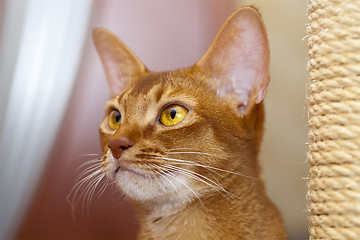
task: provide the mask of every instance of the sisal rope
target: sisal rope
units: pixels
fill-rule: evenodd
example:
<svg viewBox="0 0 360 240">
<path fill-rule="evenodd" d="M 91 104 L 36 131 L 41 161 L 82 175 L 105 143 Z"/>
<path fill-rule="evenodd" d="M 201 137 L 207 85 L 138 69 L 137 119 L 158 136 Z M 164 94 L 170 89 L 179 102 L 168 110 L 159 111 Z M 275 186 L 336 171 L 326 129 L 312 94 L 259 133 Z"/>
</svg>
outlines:
<svg viewBox="0 0 360 240">
<path fill-rule="evenodd" d="M 310 170 L 308 186 L 308 194 L 310 217 L 310 239 L 360 239 L 360 0 L 310 0 L 308 4 L 308 12 L 309 60 L 308 65 L 310 82 L 309 89 L 309 147 L 308 160 L 310 164 Z"/>
</svg>

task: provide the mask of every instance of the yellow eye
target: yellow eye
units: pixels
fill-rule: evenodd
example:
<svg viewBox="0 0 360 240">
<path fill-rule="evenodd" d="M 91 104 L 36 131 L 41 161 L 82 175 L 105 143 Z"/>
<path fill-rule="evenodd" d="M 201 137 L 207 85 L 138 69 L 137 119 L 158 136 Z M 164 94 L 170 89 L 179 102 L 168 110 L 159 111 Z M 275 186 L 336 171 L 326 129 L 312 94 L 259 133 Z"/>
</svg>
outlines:
<svg viewBox="0 0 360 240">
<path fill-rule="evenodd" d="M 118 128 L 120 124 L 121 116 L 121 115 L 118 111 L 114 110 L 110 113 L 108 120 L 108 124 L 109 128 L 114 130 Z"/>
<path fill-rule="evenodd" d="M 186 116 L 188 112 L 188 110 L 184 107 L 177 105 L 170 105 L 163 110 L 160 116 L 160 121 L 163 125 L 168 127 L 173 126 L 177 124 L 183 120 Z"/>
</svg>

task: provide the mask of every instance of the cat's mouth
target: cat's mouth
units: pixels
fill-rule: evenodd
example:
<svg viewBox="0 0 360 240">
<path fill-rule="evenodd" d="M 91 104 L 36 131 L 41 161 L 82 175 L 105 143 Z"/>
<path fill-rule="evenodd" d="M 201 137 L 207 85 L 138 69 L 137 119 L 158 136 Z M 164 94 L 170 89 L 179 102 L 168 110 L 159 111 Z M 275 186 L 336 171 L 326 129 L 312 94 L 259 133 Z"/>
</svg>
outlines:
<svg viewBox="0 0 360 240">
<path fill-rule="evenodd" d="M 114 174 L 114 175 L 118 174 L 122 172 L 126 172 L 134 174 L 145 177 L 148 177 L 143 173 L 140 172 L 127 168 L 128 167 L 118 166 L 115 171 Z"/>
<path fill-rule="evenodd" d="M 117 174 L 126 173 L 135 174 L 135 175 L 148 178 L 154 178 L 158 177 L 162 175 L 170 175 L 174 176 L 174 175 L 176 171 L 171 169 L 169 170 L 162 170 L 160 174 L 160 172 L 158 172 L 155 174 L 154 172 L 148 173 L 141 170 L 133 169 L 128 168 L 130 167 L 126 167 L 121 165 L 117 167 L 114 172 L 114 178 Z"/>
</svg>

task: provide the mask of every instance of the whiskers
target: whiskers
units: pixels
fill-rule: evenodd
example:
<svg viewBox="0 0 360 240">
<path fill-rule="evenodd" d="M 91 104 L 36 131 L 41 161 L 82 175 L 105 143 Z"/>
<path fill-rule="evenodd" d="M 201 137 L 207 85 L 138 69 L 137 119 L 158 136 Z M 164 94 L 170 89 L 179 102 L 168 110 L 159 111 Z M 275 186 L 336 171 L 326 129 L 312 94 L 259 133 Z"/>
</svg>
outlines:
<svg viewBox="0 0 360 240">
<path fill-rule="evenodd" d="M 165 157 L 164 160 L 167 160 L 172 161 L 172 164 L 179 164 L 195 166 L 203 168 L 216 174 L 222 176 L 219 172 L 237 175 L 243 177 L 251 179 L 255 179 L 257 178 L 240 173 L 219 168 L 198 163 L 192 161 L 179 159 L 175 158 L 171 158 Z M 178 149 L 173 149 L 169 152 L 167 152 L 167 155 L 178 154 L 176 155 L 182 154 L 186 154 L 203 155 L 214 159 L 218 159 L 227 160 L 226 158 L 221 157 L 214 154 L 206 153 L 198 151 L 193 151 L 192 152 L 190 148 L 176 148 Z M 181 150 L 188 150 L 186 151 L 179 151 Z"/>
<path fill-rule="evenodd" d="M 83 214 L 86 210 L 89 212 L 91 202 L 94 198 L 99 199 L 109 185 L 115 193 L 121 190 L 122 195 L 126 197 L 132 197 L 142 199 L 146 199 L 150 196 L 166 196 L 165 200 L 173 201 L 174 204 L 189 201 L 192 199 L 198 199 L 198 202 L 204 206 L 204 199 L 217 192 L 219 194 L 228 199 L 241 199 L 240 194 L 235 188 L 228 188 L 233 180 L 233 176 L 254 180 L 257 178 L 232 170 L 224 169 L 215 164 L 210 164 L 219 161 L 228 161 L 230 160 L 218 155 L 187 148 L 177 148 L 161 154 L 154 153 L 154 154 L 145 155 L 143 162 L 134 160 L 133 167 L 137 164 L 140 172 L 143 176 L 132 178 L 128 181 L 124 179 L 120 182 L 116 180 L 116 184 L 105 175 L 104 170 L 113 172 L 116 167 L 102 163 L 107 163 L 106 159 L 95 158 L 84 163 L 79 167 L 80 173 L 72 189 L 68 195 L 68 201 L 74 214 L 74 210 L 78 205 L 82 205 Z M 140 184 L 143 180 L 144 184 Z"/>
<path fill-rule="evenodd" d="M 97 196 L 96 200 L 98 200 L 105 190 L 109 183 L 108 179 L 103 172 L 100 159 L 92 159 L 82 164 L 79 168 L 81 171 L 79 175 L 75 181 L 75 184 L 68 195 L 67 200 L 71 208 L 73 213 L 76 207 L 81 203 L 83 214 L 85 210 L 89 211 L 91 202 L 94 196 Z M 101 156 L 97 154 L 88 154 L 83 157 L 90 156 Z"/>
<path fill-rule="evenodd" d="M 200 155 L 207 159 L 218 160 L 227 160 L 226 158 L 209 153 L 193 150 L 190 148 L 175 148 L 177 149 L 172 149 L 164 154 L 164 156 L 149 156 L 149 159 L 163 160 L 165 163 L 155 165 L 152 167 L 162 173 L 160 176 L 172 187 L 174 181 L 183 185 L 190 191 L 193 196 L 202 202 L 199 195 L 192 185 L 187 183 L 180 178 L 179 175 L 187 177 L 205 185 L 211 189 L 215 190 L 223 196 L 227 198 L 240 198 L 240 197 L 226 190 L 222 183 L 227 176 L 234 175 L 249 179 L 256 180 L 256 178 L 241 173 L 207 165 L 190 160 L 184 160 L 187 159 L 191 159 Z M 206 171 L 207 176 L 198 172 L 187 169 L 185 166 L 194 166 Z M 181 155 L 181 158 L 177 157 Z"/>
<path fill-rule="evenodd" d="M 162 173 L 161 178 L 162 179 L 164 183 L 170 185 L 175 191 L 179 193 L 179 191 L 178 189 L 173 182 L 174 181 L 181 184 L 181 185 L 185 186 L 185 187 L 194 197 L 198 199 L 201 205 L 205 208 L 205 206 L 201 200 L 201 199 L 196 193 L 185 181 L 178 177 L 173 173 L 168 171 L 169 169 L 168 165 L 166 168 L 164 167 L 157 166 L 157 167 L 160 171 L 158 172 Z M 172 178 L 173 180 L 173 181 L 171 180 Z"/>
</svg>

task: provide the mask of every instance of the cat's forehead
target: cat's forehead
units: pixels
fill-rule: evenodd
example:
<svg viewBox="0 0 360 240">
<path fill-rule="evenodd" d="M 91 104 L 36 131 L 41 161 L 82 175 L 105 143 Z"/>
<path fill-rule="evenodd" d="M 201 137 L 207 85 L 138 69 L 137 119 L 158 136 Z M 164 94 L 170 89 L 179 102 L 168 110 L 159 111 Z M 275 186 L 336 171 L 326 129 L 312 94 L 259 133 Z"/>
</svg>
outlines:
<svg viewBox="0 0 360 240">
<path fill-rule="evenodd" d="M 196 96 L 197 96 L 199 91 L 210 88 L 208 84 L 204 82 L 205 77 L 198 73 L 194 74 L 188 72 L 190 71 L 182 70 L 177 71 L 169 72 L 149 73 L 139 78 L 138 80 L 134 81 L 133 85 L 121 93 L 117 98 L 119 103 L 124 102 L 128 102 L 132 100 L 137 101 L 141 100 L 141 99 L 145 100 L 158 102 L 162 100 L 163 98 L 182 97 L 195 100 Z"/>
<path fill-rule="evenodd" d="M 151 72 L 146 74 L 135 80 L 132 85 L 127 88 L 118 95 L 108 101 L 107 106 L 122 106 L 126 108 L 135 108 L 138 110 L 145 110 L 149 105 L 158 104 L 162 104 L 173 101 L 178 102 L 189 102 L 195 105 L 198 100 L 198 97 L 202 95 L 204 89 L 209 89 L 208 85 L 204 81 L 205 78 L 203 74 L 199 73 L 194 74 L 185 69 L 172 72 L 163 72 L 155 73 Z"/>
<path fill-rule="evenodd" d="M 138 97 L 136 96 L 144 95 L 153 94 L 154 91 L 157 90 L 156 95 L 161 95 L 164 91 L 166 86 L 166 82 L 168 82 L 169 76 L 168 78 L 169 73 L 149 73 L 141 77 L 136 81 L 134 81 L 134 83 L 128 90 L 128 96 L 133 96 Z"/>
<path fill-rule="evenodd" d="M 123 92 L 118 98 L 119 104 L 127 104 L 125 105 L 131 104 L 131 106 L 138 105 L 142 105 L 142 106 L 150 104 L 150 103 L 159 102 L 166 92 L 168 92 L 170 89 L 169 85 L 167 84 L 168 78 L 165 73 L 150 73 L 143 76 L 136 80 L 130 87 L 123 91 Z"/>
</svg>

